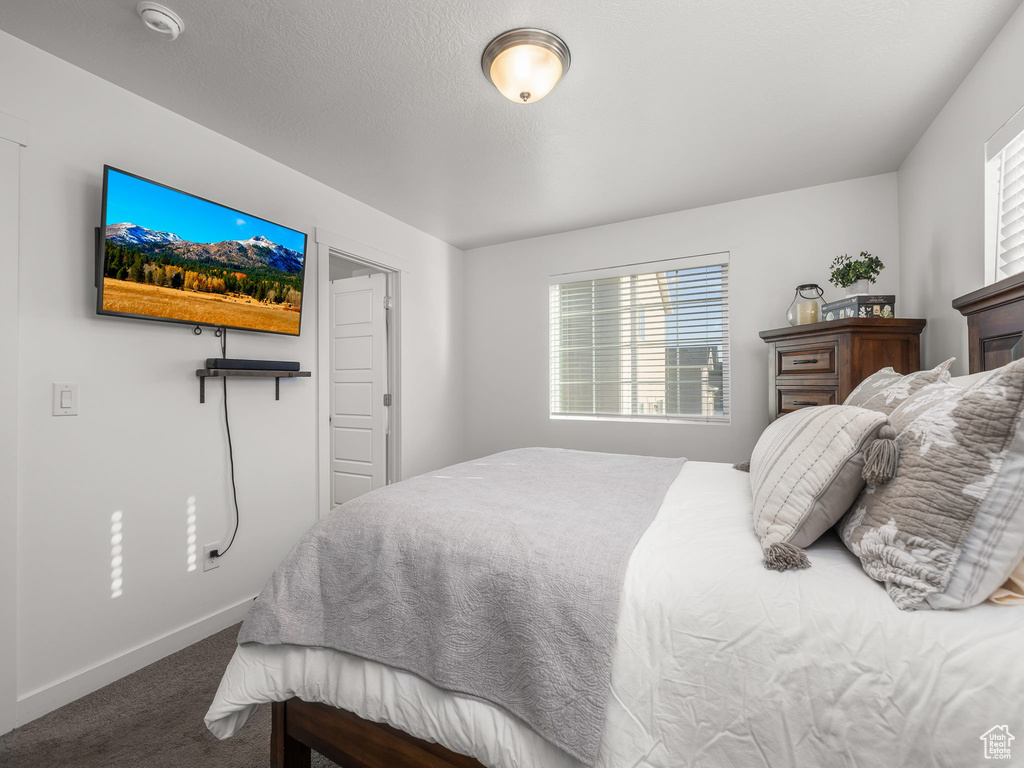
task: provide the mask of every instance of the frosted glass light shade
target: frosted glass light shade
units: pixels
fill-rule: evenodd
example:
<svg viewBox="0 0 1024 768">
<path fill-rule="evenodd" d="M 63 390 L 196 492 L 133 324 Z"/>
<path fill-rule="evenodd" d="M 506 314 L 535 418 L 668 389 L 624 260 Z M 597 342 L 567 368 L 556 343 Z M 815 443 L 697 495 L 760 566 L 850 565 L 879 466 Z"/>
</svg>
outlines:
<svg viewBox="0 0 1024 768">
<path fill-rule="evenodd" d="M 570 61 L 568 48 L 561 39 L 549 32 L 535 29 L 518 29 L 503 33 L 490 42 L 485 50 L 481 63 L 484 72 L 502 95 L 514 102 L 527 103 L 537 102 L 550 92 L 568 69 Z"/>
</svg>

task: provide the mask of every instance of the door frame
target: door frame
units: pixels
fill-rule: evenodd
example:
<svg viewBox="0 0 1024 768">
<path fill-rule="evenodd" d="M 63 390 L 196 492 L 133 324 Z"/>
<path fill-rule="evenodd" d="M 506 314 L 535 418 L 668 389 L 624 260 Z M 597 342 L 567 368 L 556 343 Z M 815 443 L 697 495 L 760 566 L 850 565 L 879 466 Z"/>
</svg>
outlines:
<svg viewBox="0 0 1024 768">
<path fill-rule="evenodd" d="M 0 343 L 0 353 L 10 364 L 0 385 L 0 510 L 0 736 L 18 725 L 17 676 L 18 575 L 17 562 L 17 536 L 19 511 L 18 473 L 19 353 L 20 231 L 21 207 L 19 203 L 10 239 L 14 242 L 14 248 L 0 247 L 0 264 L 4 274 L 14 276 L 15 299 L 0 309 L 4 336 Z M 28 126 L 22 119 L 0 112 L 0 142 L 13 144 L 17 167 L 13 181 L 13 193 L 21 202 L 22 148 L 28 146 Z"/>
<path fill-rule="evenodd" d="M 392 402 L 388 416 L 388 433 L 386 483 L 391 483 L 401 479 L 401 414 L 402 408 L 401 385 L 401 346 L 402 308 L 401 293 L 402 275 L 410 273 L 405 259 L 318 227 L 314 230 L 317 247 L 317 351 L 318 355 L 317 378 L 317 462 L 318 490 L 317 519 L 323 518 L 330 510 L 331 501 L 330 484 L 330 259 L 332 255 L 385 272 L 387 276 L 388 293 L 392 301 L 387 320 L 388 336 L 388 391 L 391 395 Z"/>
</svg>

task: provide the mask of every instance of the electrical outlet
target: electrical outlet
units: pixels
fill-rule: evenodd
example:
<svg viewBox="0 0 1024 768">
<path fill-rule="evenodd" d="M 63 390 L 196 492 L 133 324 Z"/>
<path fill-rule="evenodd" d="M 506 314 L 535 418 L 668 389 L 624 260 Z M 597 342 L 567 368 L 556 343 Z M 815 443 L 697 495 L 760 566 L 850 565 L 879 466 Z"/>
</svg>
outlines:
<svg viewBox="0 0 1024 768">
<path fill-rule="evenodd" d="M 218 550 L 220 546 L 219 542 L 204 545 L 203 552 L 203 571 L 209 571 L 220 567 L 219 559 L 211 557 L 210 553 L 214 550 Z"/>
</svg>

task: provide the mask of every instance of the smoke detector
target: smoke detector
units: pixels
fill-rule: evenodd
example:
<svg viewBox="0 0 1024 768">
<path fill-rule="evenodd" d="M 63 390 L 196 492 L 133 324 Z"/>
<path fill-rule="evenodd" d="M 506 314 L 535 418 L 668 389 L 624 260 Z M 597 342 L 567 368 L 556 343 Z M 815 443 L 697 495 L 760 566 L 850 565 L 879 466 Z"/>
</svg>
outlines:
<svg viewBox="0 0 1024 768">
<path fill-rule="evenodd" d="M 162 4 L 144 0 L 137 5 L 137 11 L 145 24 L 149 29 L 172 41 L 176 39 L 183 30 L 183 21 L 177 14 Z"/>
</svg>

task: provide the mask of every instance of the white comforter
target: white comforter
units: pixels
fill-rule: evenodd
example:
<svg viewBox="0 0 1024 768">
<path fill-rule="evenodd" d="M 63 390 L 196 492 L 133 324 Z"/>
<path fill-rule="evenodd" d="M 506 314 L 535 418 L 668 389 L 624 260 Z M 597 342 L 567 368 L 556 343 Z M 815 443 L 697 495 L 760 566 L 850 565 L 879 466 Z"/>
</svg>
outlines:
<svg viewBox="0 0 1024 768">
<path fill-rule="evenodd" d="M 601 768 L 646 768 L 795 766 L 964 766 L 984 764 L 982 735 L 995 725 L 1008 725 L 1024 752 L 1024 608 L 985 604 L 965 611 L 901 613 L 880 586 L 865 575 L 854 557 L 830 534 L 810 549 L 811 570 L 781 573 L 764 570 L 752 528 L 748 476 L 722 464 L 687 462 L 667 495 L 657 517 L 633 553 L 624 583 L 605 732 L 597 765 Z M 236 650 L 205 720 L 220 739 L 235 734 L 259 704 L 295 696 L 340 707 L 470 755 L 492 768 L 579 768 L 580 764 L 531 732 L 524 724 L 487 703 L 442 692 L 416 676 L 328 649 L 247 646 Z"/>
</svg>

